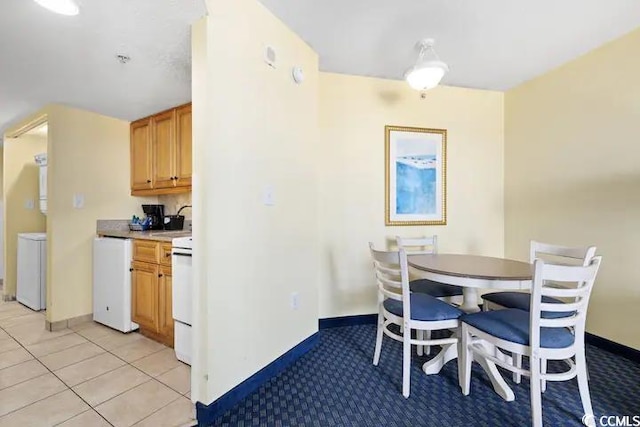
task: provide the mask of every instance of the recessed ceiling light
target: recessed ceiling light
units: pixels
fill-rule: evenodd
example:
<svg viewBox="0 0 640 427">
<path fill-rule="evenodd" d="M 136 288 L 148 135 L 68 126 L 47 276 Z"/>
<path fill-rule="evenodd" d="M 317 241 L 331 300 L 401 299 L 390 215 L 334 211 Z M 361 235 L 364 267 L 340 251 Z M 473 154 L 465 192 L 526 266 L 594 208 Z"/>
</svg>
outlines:
<svg viewBox="0 0 640 427">
<path fill-rule="evenodd" d="M 64 15 L 71 16 L 78 15 L 79 11 L 79 7 L 74 0 L 35 0 L 39 5 L 53 12 Z"/>
</svg>

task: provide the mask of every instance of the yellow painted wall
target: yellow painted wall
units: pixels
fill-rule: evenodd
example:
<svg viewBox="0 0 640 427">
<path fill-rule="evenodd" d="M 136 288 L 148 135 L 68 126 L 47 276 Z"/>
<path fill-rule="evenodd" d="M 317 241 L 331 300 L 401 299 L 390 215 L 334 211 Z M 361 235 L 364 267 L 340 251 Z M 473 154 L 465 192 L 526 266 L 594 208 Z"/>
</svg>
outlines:
<svg viewBox="0 0 640 427">
<path fill-rule="evenodd" d="M 636 326 L 640 321 L 640 272 L 636 255 L 640 252 L 640 152 L 638 145 L 640 130 L 640 86 L 636 83 L 640 72 L 640 29 L 507 92 L 505 104 L 505 164 L 506 256 L 526 259 L 529 239 L 572 245 L 597 245 L 599 254 L 603 255 L 603 263 L 592 295 L 587 322 L 587 331 L 640 350 L 640 336 Z"/>
<path fill-rule="evenodd" d="M 194 195 L 196 228 L 195 267 L 196 287 L 206 287 L 209 326 L 206 341 L 212 349 L 205 360 L 209 381 L 199 399 L 207 403 L 220 396 L 317 331 L 318 308 L 317 293 L 317 179 L 316 175 L 318 131 L 317 122 L 318 58 L 315 52 L 256 0 L 208 0 L 209 15 L 206 33 L 206 73 L 194 72 L 194 89 L 206 91 L 206 102 L 194 95 L 194 111 L 205 104 L 204 122 L 200 113 L 194 117 L 194 150 L 195 168 Z M 276 47 L 278 62 L 275 70 L 263 63 L 263 51 L 266 44 Z M 295 65 L 303 67 L 306 78 L 303 85 L 295 85 L 291 77 L 291 68 Z M 275 206 L 264 206 L 263 189 L 270 184 L 275 191 Z M 289 308 L 292 292 L 299 292 L 299 310 Z M 207 314 L 199 312 L 198 318 L 201 323 Z M 197 70 L 203 60 L 194 58 Z"/>
<path fill-rule="evenodd" d="M 4 138 L 3 172 L 5 236 L 4 249 L 4 262 L 5 266 L 4 295 L 15 297 L 16 293 L 17 267 L 17 234 L 28 232 L 45 232 L 45 216 L 40 212 L 38 203 L 39 197 L 39 168 L 35 162 L 34 156 L 40 153 L 47 152 L 47 137 L 26 135 L 17 138 Z M 27 199 L 33 200 L 33 209 L 27 209 L 24 204 Z"/>
<path fill-rule="evenodd" d="M 141 215 L 141 204 L 150 200 L 130 196 L 129 169 L 129 122 L 63 106 L 54 105 L 49 108 L 48 193 L 48 210 L 47 221 L 48 241 L 47 320 L 53 322 L 92 313 L 92 242 L 95 236 L 97 219 L 127 219 L 134 213 Z M 74 209 L 72 202 L 75 193 L 83 194 L 85 199 L 84 209 Z"/>
<path fill-rule="evenodd" d="M 425 100 L 417 92 L 409 88 L 405 82 L 336 74 L 320 73 L 320 129 L 321 141 L 317 164 L 320 169 L 319 204 L 320 232 L 320 318 L 377 312 L 377 296 L 368 249 L 368 241 L 381 248 L 397 235 L 408 236 L 437 234 L 441 252 L 467 253 L 494 256 L 503 256 L 503 93 L 442 86 L 428 92 Z M 446 226 L 386 227 L 384 219 L 385 194 L 384 125 L 396 125 L 448 129 L 447 157 L 448 219 Z"/>
</svg>

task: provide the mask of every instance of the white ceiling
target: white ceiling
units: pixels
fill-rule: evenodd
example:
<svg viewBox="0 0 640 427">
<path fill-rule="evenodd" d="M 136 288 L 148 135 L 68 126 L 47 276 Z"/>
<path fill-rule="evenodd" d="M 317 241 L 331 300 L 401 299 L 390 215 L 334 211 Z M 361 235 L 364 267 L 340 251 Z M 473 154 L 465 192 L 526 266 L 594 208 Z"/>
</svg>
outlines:
<svg viewBox="0 0 640 427">
<path fill-rule="evenodd" d="M 426 37 L 435 38 L 437 54 L 450 66 L 450 72 L 443 80 L 443 84 L 486 89 L 505 90 L 545 72 L 640 26 L 640 1 L 636 0 L 322 0 L 261 0 L 270 10 L 286 23 L 320 54 L 320 68 L 325 71 L 399 79 L 416 58 L 413 48 L 417 41 Z"/>
<path fill-rule="evenodd" d="M 555 67 L 640 26 L 640 0 L 547 0 L 525 1 L 502 0 L 260 0 L 320 53 L 321 70 L 400 79 L 405 69 L 415 61 L 414 43 L 423 37 L 436 38 L 436 50 L 451 70 L 442 83 L 457 86 L 505 90 Z M 55 15 L 30 0 L 0 0 L 0 134 L 11 124 L 49 103 L 61 103 L 128 120 L 133 120 L 190 100 L 190 24 L 206 13 L 204 0 L 80 0 L 81 14 L 75 17 Z M 120 64 L 114 57 L 121 53 L 132 57 L 127 65 Z"/>
<path fill-rule="evenodd" d="M 54 14 L 30 0 L 0 0 L 0 136 L 9 125 L 49 103 L 61 103 L 128 120 L 133 120 L 188 101 L 191 97 L 190 24 L 206 13 L 204 0 L 78 0 L 81 10 L 79 16 L 71 17 Z M 133 59 L 126 65 L 119 63 L 114 56 L 122 52 Z"/>
</svg>

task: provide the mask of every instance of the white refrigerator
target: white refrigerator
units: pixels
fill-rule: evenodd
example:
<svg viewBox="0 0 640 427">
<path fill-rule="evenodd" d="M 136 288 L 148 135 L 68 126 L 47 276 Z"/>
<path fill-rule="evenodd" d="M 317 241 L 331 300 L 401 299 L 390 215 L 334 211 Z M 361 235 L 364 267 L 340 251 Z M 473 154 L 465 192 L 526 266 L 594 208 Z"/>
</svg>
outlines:
<svg viewBox="0 0 640 427">
<path fill-rule="evenodd" d="M 128 239 L 98 237 L 94 239 L 93 250 L 93 320 L 120 331 L 129 332 L 138 329 L 138 325 L 131 320 L 131 278 L 132 242 Z"/>
<path fill-rule="evenodd" d="M 46 309 L 46 265 L 47 261 L 46 252 L 46 233 L 20 233 L 18 237 L 17 281 L 16 300 L 26 306 L 36 311 Z"/>
</svg>

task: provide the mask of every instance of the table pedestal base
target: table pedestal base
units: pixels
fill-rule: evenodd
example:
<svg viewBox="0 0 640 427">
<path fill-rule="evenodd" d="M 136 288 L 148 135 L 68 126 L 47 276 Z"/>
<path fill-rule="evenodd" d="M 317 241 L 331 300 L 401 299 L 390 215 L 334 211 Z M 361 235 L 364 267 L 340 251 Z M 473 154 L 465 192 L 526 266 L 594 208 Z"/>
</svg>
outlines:
<svg viewBox="0 0 640 427">
<path fill-rule="evenodd" d="M 474 313 L 480 311 L 478 304 L 478 292 L 477 288 L 465 287 L 463 290 L 463 303 L 460 307 L 460 309 L 467 313 Z"/>
<path fill-rule="evenodd" d="M 515 400 L 515 395 L 502 376 L 494 363 L 482 358 L 475 359 L 487 374 L 495 392 L 506 401 L 511 401 Z M 447 362 L 458 358 L 458 347 L 454 344 L 449 344 L 444 346 L 438 354 L 430 360 L 424 363 L 422 368 L 426 375 L 431 375 L 438 374 Z M 494 347 L 487 343 L 483 343 L 486 348 L 491 355 L 494 351 Z M 459 338 L 458 333 L 454 333 L 454 336 Z"/>
</svg>

